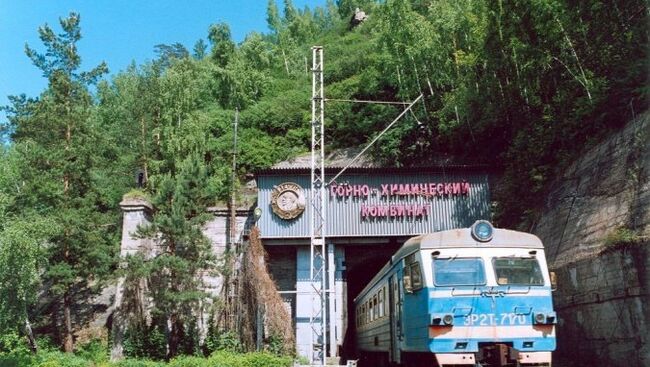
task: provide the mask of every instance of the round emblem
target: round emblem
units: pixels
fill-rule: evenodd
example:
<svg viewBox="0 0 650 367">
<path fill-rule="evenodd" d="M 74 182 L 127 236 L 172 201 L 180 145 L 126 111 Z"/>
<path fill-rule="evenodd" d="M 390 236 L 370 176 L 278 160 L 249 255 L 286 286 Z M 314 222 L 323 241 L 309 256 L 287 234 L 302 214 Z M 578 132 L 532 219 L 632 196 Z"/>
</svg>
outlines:
<svg viewBox="0 0 650 367">
<path fill-rule="evenodd" d="M 286 182 L 274 187 L 271 196 L 271 204 L 273 212 L 281 218 L 284 219 L 293 219 L 299 216 L 305 210 L 305 200 L 302 188 L 297 184 L 290 182 Z"/>
</svg>

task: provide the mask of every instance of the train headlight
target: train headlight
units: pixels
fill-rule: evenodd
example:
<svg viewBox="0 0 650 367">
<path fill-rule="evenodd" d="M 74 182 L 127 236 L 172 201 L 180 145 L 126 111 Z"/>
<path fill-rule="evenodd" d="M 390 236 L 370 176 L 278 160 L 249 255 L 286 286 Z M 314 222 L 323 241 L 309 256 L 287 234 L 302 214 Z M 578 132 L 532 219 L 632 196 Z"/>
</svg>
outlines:
<svg viewBox="0 0 650 367">
<path fill-rule="evenodd" d="M 449 326 L 453 325 L 454 321 L 454 316 L 451 314 L 446 314 L 440 313 L 438 314 L 433 314 L 431 317 L 431 325 L 436 326 Z"/>
<path fill-rule="evenodd" d="M 472 236 L 477 240 L 481 242 L 489 242 L 492 238 L 494 233 L 494 229 L 490 222 L 483 220 L 478 220 L 472 225 L 471 230 Z"/>
<path fill-rule="evenodd" d="M 534 316 L 534 323 L 537 324 L 556 324 L 557 322 L 557 315 L 555 312 L 551 311 L 552 312 L 544 313 L 535 313 Z"/>
<path fill-rule="evenodd" d="M 443 316 L 442 320 L 445 325 L 452 325 L 454 320 L 453 316 L 451 314 L 447 314 Z"/>
</svg>

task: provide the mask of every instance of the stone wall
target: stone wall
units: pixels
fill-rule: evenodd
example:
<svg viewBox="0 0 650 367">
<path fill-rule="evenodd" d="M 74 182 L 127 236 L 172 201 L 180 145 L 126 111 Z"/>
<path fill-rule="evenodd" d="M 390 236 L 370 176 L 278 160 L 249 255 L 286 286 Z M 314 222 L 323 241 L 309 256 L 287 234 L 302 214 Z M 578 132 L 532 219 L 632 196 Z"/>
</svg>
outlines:
<svg viewBox="0 0 650 367">
<path fill-rule="evenodd" d="M 123 212 L 122 235 L 120 253 L 122 257 L 141 253 L 148 257 L 152 257 L 161 252 L 154 240 L 134 237 L 137 227 L 151 223 L 153 207 L 143 199 L 125 197 L 120 204 Z M 251 225 L 251 214 L 250 210 L 240 208 L 235 211 L 235 231 L 237 238 L 231 239 L 229 230 L 231 223 L 230 211 L 226 208 L 208 208 L 208 211 L 214 214 L 213 218 L 205 224 L 204 233 L 211 241 L 213 253 L 220 259 L 223 255 L 229 243 L 241 243 L 248 234 L 247 228 Z M 123 279 L 119 279 L 114 289 L 114 302 L 107 312 L 112 312 L 112 325 L 111 336 L 112 342 L 111 359 L 116 360 L 122 358 L 123 350 L 122 344 L 126 324 L 123 316 L 120 311 L 123 302 L 124 284 Z M 212 295 L 217 296 L 222 294 L 223 280 L 221 276 L 209 273 L 205 273 L 202 278 L 205 290 Z M 201 338 L 205 337 L 208 327 L 209 315 L 203 314 L 199 316 L 199 330 Z"/>
<path fill-rule="evenodd" d="M 558 346 L 555 358 L 560 366 L 586 366 L 594 364 L 613 366 L 650 366 L 650 276 L 647 269 L 650 265 L 650 181 L 648 176 L 650 169 L 650 114 L 646 113 L 628 124 L 624 129 L 584 152 L 556 179 L 548 196 L 545 207 L 533 232 L 539 236 L 545 244 L 549 266 L 558 273 L 559 286 L 554 296 L 560 320 L 557 328 Z M 627 238 L 621 237 L 622 229 L 628 234 Z"/>
</svg>

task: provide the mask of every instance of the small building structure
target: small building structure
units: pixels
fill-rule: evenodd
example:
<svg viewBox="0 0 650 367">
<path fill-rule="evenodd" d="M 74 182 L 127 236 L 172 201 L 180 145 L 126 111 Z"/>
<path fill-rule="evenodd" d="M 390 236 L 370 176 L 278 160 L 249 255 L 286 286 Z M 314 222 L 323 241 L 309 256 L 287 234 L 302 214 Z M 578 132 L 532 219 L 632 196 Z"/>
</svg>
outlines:
<svg viewBox="0 0 650 367">
<path fill-rule="evenodd" d="M 327 286 L 332 291 L 328 298 L 327 317 L 330 321 L 327 338 L 332 357 L 346 358 L 353 353 L 354 319 L 352 303 L 356 296 L 397 249 L 409 238 L 419 234 L 469 226 L 479 219 L 491 219 L 490 184 L 494 170 L 489 166 L 451 164 L 448 158 L 440 157 L 432 166 L 411 168 L 386 168 L 366 159 L 350 167 L 327 187 L 326 210 L 326 262 L 333 265 L 334 283 Z M 246 186 L 243 199 L 233 214 L 227 207 L 207 208 L 215 217 L 205 225 L 205 235 L 212 240 L 214 255 L 221 256 L 229 244 L 241 242 L 252 225 L 258 226 L 263 246 L 268 255 L 266 265 L 291 316 L 298 355 L 310 356 L 311 340 L 312 285 L 310 275 L 310 226 L 312 213 L 309 156 L 303 156 L 259 171 Z M 152 208 L 146 201 L 136 198 L 126 198 L 121 204 L 124 214 L 121 252 L 123 256 L 137 252 L 150 255 L 156 253 L 156 246 L 151 240 L 133 237 L 138 225 L 145 225 L 151 221 Z M 114 359 L 120 359 L 124 327 L 119 314 L 124 284 L 120 281 L 116 290 L 112 354 Z M 343 151 L 327 158 L 326 177 L 333 177 L 349 164 L 355 151 Z M 222 293 L 223 278 L 206 275 L 203 279 L 208 291 L 216 296 Z M 203 338 L 207 329 L 207 317 L 202 317 L 199 326 Z M 230 238 L 232 225 L 236 230 L 237 238 Z"/>
<path fill-rule="evenodd" d="M 491 219 L 490 192 L 490 170 L 487 166 L 469 165 L 446 165 L 412 168 L 387 168 L 367 165 L 351 167 L 327 187 L 326 210 L 326 226 L 327 262 L 335 265 L 334 284 L 327 284 L 331 290 L 327 317 L 329 325 L 327 339 L 336 341 L 336 354 L 345 358 L 353 351 L 354 329 L 353 300 L 377 271 L 383 266 L 406 239 L 418 234 L 469 226 L 479 219 Z M 298 355 L 309 356 L 311 339 L 310 315 L 312 311 L 312 289 L 310 275 L 310 224 L 312 212 L 310 205 L 311 194 L 310 169 L 306 162 L 298 160 L 292 164 L 283 163 L 256 173 L 258 192 L 257 206 L 262 211 L 257 223 L 268 258 L 268 267 L 293 318 Z M 330 161 L 325 176 L 333 177 L 342 169 Z"/>
</svg>

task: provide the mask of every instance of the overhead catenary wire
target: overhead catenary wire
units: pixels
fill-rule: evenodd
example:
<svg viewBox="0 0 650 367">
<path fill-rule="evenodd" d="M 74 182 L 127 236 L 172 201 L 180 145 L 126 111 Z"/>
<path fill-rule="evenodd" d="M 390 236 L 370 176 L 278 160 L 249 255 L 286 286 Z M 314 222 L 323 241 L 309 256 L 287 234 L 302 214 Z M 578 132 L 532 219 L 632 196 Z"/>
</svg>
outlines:
<svg viewBox="0 0 650 367">
<path fill-rule="evenodd" d="M 375 101 L 367 100 L 345 99 L 333 99 L 327 98 L 323 100 L 326 102 L 344 102 L 357 103 L 376 104 L 380 104 L 401 105 L 407 105 L 411 104 L 410 102 L 390 101 Z"/>
<path fill-rule="evenodd" d="M 414 101 L 410 102 L 406 108 L 385 128 L 359 153 L 343 168 L 327 183 L 327 186 L 331 185 L 338 178 L 368 150 L 382 135 L 386 132 L 422 98 L 424 94 L 420 94 Z"/>
</svg>

